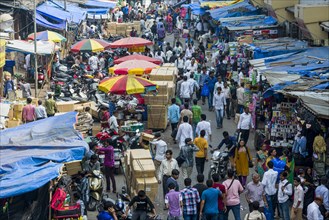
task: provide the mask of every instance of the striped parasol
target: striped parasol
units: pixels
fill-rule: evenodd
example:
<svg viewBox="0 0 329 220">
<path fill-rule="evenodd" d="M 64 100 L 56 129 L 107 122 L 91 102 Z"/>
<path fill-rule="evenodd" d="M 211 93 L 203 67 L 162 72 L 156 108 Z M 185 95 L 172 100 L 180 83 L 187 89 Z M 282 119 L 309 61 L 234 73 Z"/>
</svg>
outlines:
<svg viewBox="0 0 329 220">
<path fill-rule="evenodd" d="M 74 52 L 98 52 L 105 51 L 103 50 L 109 46 L 110 45 L 106 41 L 97 39 L 85 39 L 76 43 L 71 47 L 71 51 Z"/>
<path fill-rule="evenodd" d="M 36 34 L 37 40 L 49 41 L 56 42 L 56 43 L 66 41 L 66 38 L 60 34 L 52 31 L 50 31 L 46 30 L 48 31 L 37 32 Z M 30 40 L 34 40 L 34 33 L 28 35 L 28 39 Z"/>
</svg>

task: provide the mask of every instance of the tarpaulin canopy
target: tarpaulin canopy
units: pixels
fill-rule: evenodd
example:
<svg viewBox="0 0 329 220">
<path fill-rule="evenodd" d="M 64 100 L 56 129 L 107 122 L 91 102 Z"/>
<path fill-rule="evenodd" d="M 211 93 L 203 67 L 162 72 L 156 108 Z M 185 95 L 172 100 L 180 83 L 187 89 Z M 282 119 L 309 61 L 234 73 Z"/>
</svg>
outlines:
<svg viewBox="0 0 329 220">
<path fill-rule="evenodd" d="M 290 85 L 297 84 L 299 83 L 295 82 L 286 81 L 286 82 L 276 84 L 273 86 L 269 88 L 263 93 L 263 97 L 265 98 L 269 98 L 270 97 L 277 91 L 281 90 L 286 87 Z"/>
<path fill-rule="evenodd" d="M 110 1 L 94 0 L 88 0 L 83 4 L 81 4 L 85 7 L 89 7 L 88 8 L 92 7 L 103 8 L 111 8 L 111 9 L 115 8 L 115 7 L 117 3 L 118 2 Z"/>
<path fill-rule="evenodd" d="M 225 18 L 220 18 L 219 20 L 221 23 L 221 25 L 231 31 L 244 30 L 249 30 L 269 28 L 273 28 L 278 26 L 277 21 L 276 19 L 270 16 L 261 15 L 258 15 L 254 16 L 245 16 L 241 17 Z"/>
<path fill-rule="evenodd" d="M 119 64 L 126 61 L 131 60 L 142 60 L 146 61 L 159 65 L 161 64 L 161 61 L 158 59 L 157 59 L 150 57 L 142 55 L 136 54 L 132 54 L 134 55 L 125 56 L 115 60 L 114 62 L 115 64 Z"/>
<path fill-rule="evenodd" d="M 302 74 L 321 69 L 325 70 L 322 72 L 326 72 L 329 67 L 329 56 L 328 58 L 329 51 L 329 47 L 315 47 L 313 48 L 309 48 L 304 51 L 297 53 L 291 53 L 270 57 L 260 59 L 250 60 L 249 62 L 256 68 L 261 72 L 278 72 L 291 73 Z M 318 71 L 317 74 L 321 74 L 321 71 Z"/>
<path fill-rule="evenodd" d="M 37 12 L 36 15 L 36 20 L 37 24 L 43 27 L 50 28 L 50 29 L 63 30 L 66 28 L 66 22 L 64 21 L 62 21 L 58 23 L 52 23 L 50 22 Z"/>
<path fill-rule="evenodd" d="M 20 40 L 11 40 L 7 42 L 6 47 L 6 51 L 9 52 L 13 51 L 17 52 L 21 52 L 27 54 L 34 54 L 34 44 L 35 43 L 26 41 Z M 37 41 L 37 54 L 42 55 L 49 55 L 53 54 L 56 50 L 57 46 L 52 42 L 48 41 Z"/>
<path fill-rule="evenodd" d="M 53 2 L 49 2 L 47 1 L 37 7 L 37 12 L 41 15 L 45 17 L 58 22 L 62 22 L 65 21 L 70 23 L 72 22 L 78 24 L 83 21 L 86 17 L 86 12 L 81 10 L 74 10 L 70 11 L 67 9 L 66 11 L 54 3 Z"/>
<path fill-rule="evenodd" d="M 253 58 L 256 59 L 268 57 L 275 56 L 288 53 L 299 52 L 305 51 L 308 47 L 308 43 L 307 42 L 287 37 L 282 37 L 284 38 L 270 39 L 255 41 L 252 43 L 247 45 L 247 49 L 253 51 Z"/>
<path fill-rule="evenodd" d="M 210 8 L 223 7 L 230 5 L 235 4 L 241 1 L 242 0 L 228 1 L 204 1 L 200 0 L 201 7 L 206 7 Z"/>
<path fill-rule="evenodd" d="M 218 21 L 220 18 L 233 17 L 245 16 L 246 13 L 250 13 L 256 11 L 257 9 L 246 1 L 241 1 L 241 2 L 223 7 L 210 10 L 207 11 L 214 20 Z"/>
<path fill-rule="evenodd" d="M 103 15 L 108 13 L 109 12 L 109 8 L 101 8 L 103 7 L 97 8 L 97 5 L 93 5 L 93 7 L 85 7 L 87 8 L 78 7 L 80 6 L 76 3 L 67 2 L 66 5 L 66 10 L 70 11 L 71 12 L 80 12 L 78 13 L 84 12 L 92 14 Z M 64 9 L 64 2 L 60 0 L 52 0 L 51 2 L 56 6 L 59 8 Z"/>
<path fill-rule="evenodd" d="M 83 139 L 80 133 L 75 130 L 73 125 L 76 121 L 76 112 L 70 112 L 65 114 L 33 122 L 16 127 L 0 131 L 0 198 L 6 198 L 19 195 L 28 192 L 32 191 L 42 186 L 58 176 L 62 163 L 77 160 L 81 160 L 88 149 L 88 145 Z"/>
<path fill-rule="evenodd" d="M 205 14 L 205 9 L 203 8 L 201 8 L 200 3 L 192 3 L 190 4 L 185 4 L 181 6 L 184 8 L 188 8 L 190 9 L 192 14 L 197 15 L 201 15 L 201 16 Z"/>
</svg>

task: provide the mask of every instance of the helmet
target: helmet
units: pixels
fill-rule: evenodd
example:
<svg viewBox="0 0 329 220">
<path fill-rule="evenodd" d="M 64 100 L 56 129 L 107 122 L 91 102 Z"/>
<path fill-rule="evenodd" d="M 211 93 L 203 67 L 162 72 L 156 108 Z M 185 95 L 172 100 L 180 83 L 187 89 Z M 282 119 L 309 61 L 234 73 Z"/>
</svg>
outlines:
<svg viewBox="0 0 329 220">
<path fill-rule="evenodd" d="M 117 211 L 123 211 L 124 209 L 124 204 L 122 200 L 121 199 L 117 199 L 116 201 L 115 208 Z"/>
</svg>

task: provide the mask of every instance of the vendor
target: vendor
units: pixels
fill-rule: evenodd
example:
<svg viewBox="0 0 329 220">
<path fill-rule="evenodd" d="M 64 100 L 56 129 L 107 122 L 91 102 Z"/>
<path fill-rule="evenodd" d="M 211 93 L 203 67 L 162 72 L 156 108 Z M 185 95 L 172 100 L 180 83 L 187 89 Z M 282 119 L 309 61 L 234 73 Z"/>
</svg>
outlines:
<svg viewBox="0 0 329 220">
<path fill-rule="evenodd" d="M 102 113 L 100 118 L 101 128 L 104 129 L 111 127 L 109 125 L 109 123 L 110 115 L 107 108 L 104 106 L 102 107 L 101 108 L 101 113 Z"/>
<path fill-rule="evenodd" d="M 119 130 L 119 126 L 117 120 L 118 116 L 118 112 L 119 111 L 115 110 L 113 115 L 110 117 L 109 121 L 109 125 L 110 129 L 116 131 L 118 133 Z"/>
</svg>

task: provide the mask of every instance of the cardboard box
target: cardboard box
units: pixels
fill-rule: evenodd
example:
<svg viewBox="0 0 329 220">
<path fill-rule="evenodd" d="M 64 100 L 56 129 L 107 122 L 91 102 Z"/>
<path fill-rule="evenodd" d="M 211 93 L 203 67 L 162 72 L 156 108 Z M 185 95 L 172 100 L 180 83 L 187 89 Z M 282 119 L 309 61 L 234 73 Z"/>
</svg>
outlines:
<svg viewBox="0 0 329 220">
<path fill-rule="evenodd" d="M 65 164 L 65 170 L 66 170 L 68 175 L 73 175 L 78 174 L 79 171 L 82 171 L 82 167 L 81 160 L 76 160 L 78 161 L 74 161 L 66 163 Z"/>
<path fill-rule="evenodd" d="M 24 106 L 22 103 L 16 103 L 18 104 L 14 104 L 13 109 L 13 111 L 22 111 Z"/>
<path fill-rule="evenodd" d="M 168 70 L 168 68 L 164 67 L 165 68 L 161 67 L 160 68 L 153 70 L 152 71 L 150 74 L 150 80 L 153 81 L 174 81 L 176 77 L 174 74 L 174 70 Z"/>
<path fill-rule="evenodd" d="M 137 159 L 132 161 L 132 172 L 133 178 L 150 177 L 155 177 L 155 167 L 152 159 L 140 159 L 142 160 Z"/>
<path fill-rule="evenodd" d="M 13 108 L 11 108 L 8 113 L 8 116 L 9 120 L 13 120 L 14 116 L 14 112 Z"/>
<path fill-rule="evenodd" d="M 134 150 L 130 150 L 130 165 L 132 165 L 132 161 L 135 160 L 145 160 L 152 159 L 152 158 L 151 154 L 149 150 L 139 149 L 132 149 Z"/>
<path fill-rule="evenodd" d="M 158 190 L 158 182 L 156 178 L 154 177 L 149 177 L 145 178 L 137 178 L 133 180 L 134 189 L 138 191 L 140 190 L 144 190 L 146 193 L 147 194 L 153 190 Z"/>
<path fill-rule="evenodd" d="M 40 99 L 36 98 L 32 98 L 32 103 L 34 106 L 38 106 L 38 100 Z"/>
<path fill-rule="evenodd" d="M 101 125 L 100 124 L 98 125 L 93 125 L 92 130 L 92 135 L 95 136 L 97 136 L 95 135 L 101 131 Z"/>
<path fill-rule="evenodd" d="M 13 118 L 17 119 L 22 120 L 22 111 L 14 111 L 13 114 Z"/>
<path fill-rule="evenodd" d="M 7 128 L 11 128 L 19 126 L 21 124 L 21 120 L 19 119 L 17 120 L 8 120 L 7 123 Z"/>
<path fill-rule="evenodd" d="M 56 102 L 57 106 L 58 113 L 59 112 L 70 112 L 75 110 L 74 107 L 75 102 Z"/>
<path fill-rule="evenodd" d="M 153 140 L 154 139 L 154 135 L 142 132 L 141 135 L 142 140 L 149 141 L 149 142 Z"/>
<path fill-rule="evenodd" d="M 168 93 L 167 93 L 163 95 L 157 94 L 158 95 L 148 94 L 144 95 L 144 100 L 145 104 L 150 105 L 165 105 L 169 104 L 169 98 Z"/>
<path fill-rule="evenodd" d="M 148 115 L 147 126 L 148 129 L 156 129 L 165 130 L 167 128 L 168 124 L 168 120 L 166 115 L 162 115 L 158 114 L 159 115 Z"/>
<path fill-rule="evenodd" d="M 175 91 L 175 85 L 173 81 L 152 81 L 158 85 L 158 94 L 163 95 L 163 94 L 167 94 L 168 92 L 168 95 L 169 99 L 173 97 L 174 97 Z"/>
<path fill-rule="evenodd" d="M 74 104 L 74 110 L 77 111 L 81 112 L 84 111 L 85 106 L 86 107 L 90 107 L 91 109 L 92 105 L 92 102 L 85 102 L 87 103 L 82 103 Z"/>
</svg>

